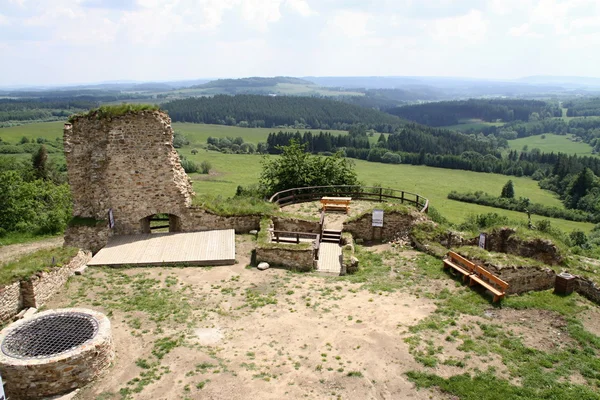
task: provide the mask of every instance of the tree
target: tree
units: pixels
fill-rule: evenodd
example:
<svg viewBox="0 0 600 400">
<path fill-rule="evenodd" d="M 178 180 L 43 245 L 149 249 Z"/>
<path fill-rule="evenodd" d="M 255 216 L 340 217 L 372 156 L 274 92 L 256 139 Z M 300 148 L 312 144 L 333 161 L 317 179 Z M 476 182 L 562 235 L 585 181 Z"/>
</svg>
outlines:
<svg viewBox="0 0 600 400">
<path fill-rule="evenodd" d="M 357 185 L 358 181 L 353 162 L 343 157 L 338 153 L 332 156 L 325 157 L 312 155 L 305 152 L 305 146 L 292 139 L 289 146 L 280 147 L 281 156 L 275 159 L 265 157 L 262 162 L 263 168 L 259 181 L 266 194 L 272 194 L 280 191 L 297 187 L 340 185 Z"/>
<path fill-rule="evenodd" d="M 513 183 L 510 179 L 503 187 L 501 193 L 501 198 L 508 198 L 512 199 L 515 196 Z"/>
<path fill-rule="evenodd" d="M 33 154 L 32 159 L 32 163 L 36 177 L 36 178 L 41 179 L 48 179 L 48 155 L 45 145 L 41 145 L 37 152 Z"/>
<path fill-rule="evenodd" d="M 588 192 L 591 189 L 595 186 L 595 176 L 593 172 L 588 168 L 584 168 L 577 176 L 569 186 L 566 193 L 565 204 L 568 208 L 577 208 L 577 205 L 580 199 L 584 197 Z"/>
</svg>

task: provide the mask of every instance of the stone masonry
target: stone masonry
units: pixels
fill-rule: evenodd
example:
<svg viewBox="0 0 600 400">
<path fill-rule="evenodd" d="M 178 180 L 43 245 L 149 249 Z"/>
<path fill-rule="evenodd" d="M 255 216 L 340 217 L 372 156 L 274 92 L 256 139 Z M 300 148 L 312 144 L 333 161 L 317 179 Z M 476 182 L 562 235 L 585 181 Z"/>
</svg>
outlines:
<svg viewBox="0 0 600 400">
<path fill-rule="evenodd" d="M 179 157 L 172 145 L 173 133 L 170 119 L 166 113 L 159 111 L 141 111 L 111 118 L 101 117 L 96 113 L 75 117 L 73 124 L 64 124 L 64 144 L 68 170 L 68 175 L 73 197 L 75 216 L 106 220 L 110 208 L 114 212 L 115 234 L 142 234 L 144 218 L 159 213 L 169 214 L 179 217 L 187 213 L 193 194 L 191 182 L 181 166 Z"/>
<path fill-rule="evenodd" d="M 94 380 L 107 370 L 114 359 L 115 355 L 110 322 L 104 314 L 87 309 L 72 308 L 45 311 L 36 315 L 30 319 L 21 320 L 4 329 L 0 334 L 1 343 L 12 331 L 33 320 L 55 314 L 63 314 L 69 312 L 84 313 L 94 318 L 98 324 L 98 329 L 95 336 L 81 345 L 64 353 L 42 358 L 15 358 L 0 352 L 0 371 L 4 382 L 7 395 L 12 399 L 39 399 L 62 394 L 83 386 Z"/>
<path fill-rule="evenodd" d="M 67 264 L 62 266 L 58 266 L 46 272 L 41 272 L 32 276 L 27 279 L 22 281 L 18 281 L 0 288 L 0 322 L 6 322 L 19 313 L 23 308 L 34 307 L 39 308 L 65 284 L 69 277 L 73 275 L 75 270 L 87 264 L 91 258 L 91 252 L 79 251 L 77 255 Z"/>
</svg>

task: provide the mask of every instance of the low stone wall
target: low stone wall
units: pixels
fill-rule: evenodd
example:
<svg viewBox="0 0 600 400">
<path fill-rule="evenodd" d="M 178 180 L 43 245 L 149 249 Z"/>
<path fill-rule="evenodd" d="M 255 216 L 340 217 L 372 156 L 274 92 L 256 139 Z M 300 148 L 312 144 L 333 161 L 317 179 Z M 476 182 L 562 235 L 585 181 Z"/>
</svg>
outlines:
<svg viewBox="0 0 600 400">
<path fill-rule="evenodd" d="M 6 321 L 10 319 L 19 313 L 22 308 L 21 303 L 21 297 L 20 282 L 16 282 L 9 285 L 3 286 L 0 290 L 0 321 Z"/>
<path fill-rule="evenodd" d="M 506 267 L 499 269 L 492 265 L 485 265 L 486 269 L 508 283 L 509 287 L 506 294 L 519 294 L 531 291 L 538 291 L 552 289 L 555 284 L 556 274 L 551 268 L 533 267 Z"/>
<path fill-rule="evenodd" d="M 359 260 L 354 256 L 355 252 L 354 241 L 352 235 L 345 231 L 342 235 L 342 269 L 340 275 L 353 274 L 358 271 L 359 265 Z"/>
<path fill-rule="evenodd" d="M 65 284 L 69 277 L 73 275 L 75 270 L 85 265 L 90 261 L 92 257 L 90 252 L 79 251 L 77 255 L 67 264 L 63 266 L 55 268 L 47 272 L 41 272 L 33 276 L 28 281 L 21 281 L 20 285 L 21 289 L 21 300 L 23 308 L 33 307 L 38 308 L 40 307 Z"/>
<path fill-rule="evenodd" d="M 378 240 L 387 241 L 395 239 L 399 237 L 407 238 L 414 224 L 423 219 L 423 215 L 415 211 L 385 211 L 383 227 L 372 227 L 372 213 L 368 212 L 357 219 L 349 222 L 345 222 L 343 226 L 343 230 L 351 233 L 354 238 L 369 241 Z"/>
<path fill-rule="evenodd" d="M 314 269 L 313 249 L 311 248 L 298 249 L 291 247 L 295 245 L 281 245 L 276 247 L 264 246 L 265 247 L 258 246 L 256 249 L 256 263 L 266 262 L 273 266 L 279 266 L 302 272 L 307 272 Z"/>
<path fill-rule="evenodd" d="M 600 287 L 592 281 L 583 277 L 577 276 L 577 283 L 575 287 L 575 291 L 581 295 L 596 303 L 596 304 L 600 304 Z"/>
<path fill-rule="evenodd" d="M 68 226 L 65 232 L 65 246 L 79 248 L 84 250 L 88 250 L 95 254 L 107 244 L 109 239 L 112 235 L 112 232 L 107 225 L 95 226 L 88 226 L 82 225 L 80 226 Z"/>
<path fill-rule="evenodd" d="M 548 265 L 559 265 L 563 262 L 563 258 L 558 247 L 552 241 L 548 239 L 537 238 L 527 239 L 520 238 L 515 235 L 516 231 L 514 228 L 503 227 L 486 234 L 486 250 L 491 251 L 505 253 L 533 259 L 540 261 Z M 477 246 L 479 241 L 479 236 L 470 240 L 469 245 Z"/>
<path fill-rule="evenodd" d="M 31 307 L 40 308 L 53 295 L 61 289 L 71 275 L 73 275 L 75 270 L 87 264 L 92 258 L 91 252 L 80 250 L 76 256 L 67 264 L 63 266 L 54 268 L 47 272 L 41 272 L 32 276 L 27 280 L 19 281 L 0 288 L 0 322 L 5 322 L 9 320 L 19 313 L 22 309 Z"/>
<path fill-rule="evenodd" d="M 189 216 L 181 217 L 182 231 L 187 232 L 224 229 L 234 229 L 237 234 L 246 233 L 260 228 L 261 215 L 229 216 L 220 216 L 209 212 L 204 209 L 197 207 L 191 207 L 189 210 Z"/>
<path fill-rule="evenodd" d="M 321 227 L 319 221 L 311 221 L 294 218 L 273 217 L 272 219 L 275 230 L 291 232 L 301 232 L 321 234 Z"/>
</svg>

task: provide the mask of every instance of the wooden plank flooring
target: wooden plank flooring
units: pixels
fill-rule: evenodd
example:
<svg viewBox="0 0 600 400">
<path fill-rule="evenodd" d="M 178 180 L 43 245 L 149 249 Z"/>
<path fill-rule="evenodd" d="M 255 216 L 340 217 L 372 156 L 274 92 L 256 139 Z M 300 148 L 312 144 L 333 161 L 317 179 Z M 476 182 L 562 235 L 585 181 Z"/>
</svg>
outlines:
<svg viewBox="0 0 600 400">
<path fill-rule="evenodd" d="M 235 230 L 221 230 L 184 233 L 160 233 L 140 235 L 133 235 L 113 236 L 107 245 L 95 255 L 88 265 L 93 266 L 148 266 L 181 264 L 190 265 L 233 265 L 235 261 Z"/>
<path fill-rule="evenodd" d="M 333 273 L 339 275 L 340 275 L 342 266 L 342 249 L 340 245 L 336 243 L 331 243 L 321 242 L 319 249 L 319 258 L 317 264 L 317 272 Z"/>
</svg>

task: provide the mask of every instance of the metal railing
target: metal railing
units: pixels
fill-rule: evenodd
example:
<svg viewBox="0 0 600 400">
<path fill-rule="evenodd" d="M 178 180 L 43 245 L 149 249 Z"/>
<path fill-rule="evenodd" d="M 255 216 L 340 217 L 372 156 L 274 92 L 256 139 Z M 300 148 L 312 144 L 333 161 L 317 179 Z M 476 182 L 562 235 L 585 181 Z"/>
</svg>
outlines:
<svg viewBox="0 0 600 400">
<path fill-rule="evenodd" d="M 277 204 L 281 206 L 318 200 L 322 197 L 327 196 L 350 197 L 354 200 L 387 201 L 397 201 L 401 203 L 408 203 L 417 207 L 422 213 L 428 213 L 429 203 L 428 199 L 414 193 L 389 188 L 339 185 L 337 186 L 316 186 L 290 189 L 278 192 L 271 196 L 269 201 Z"/>
</svg>

